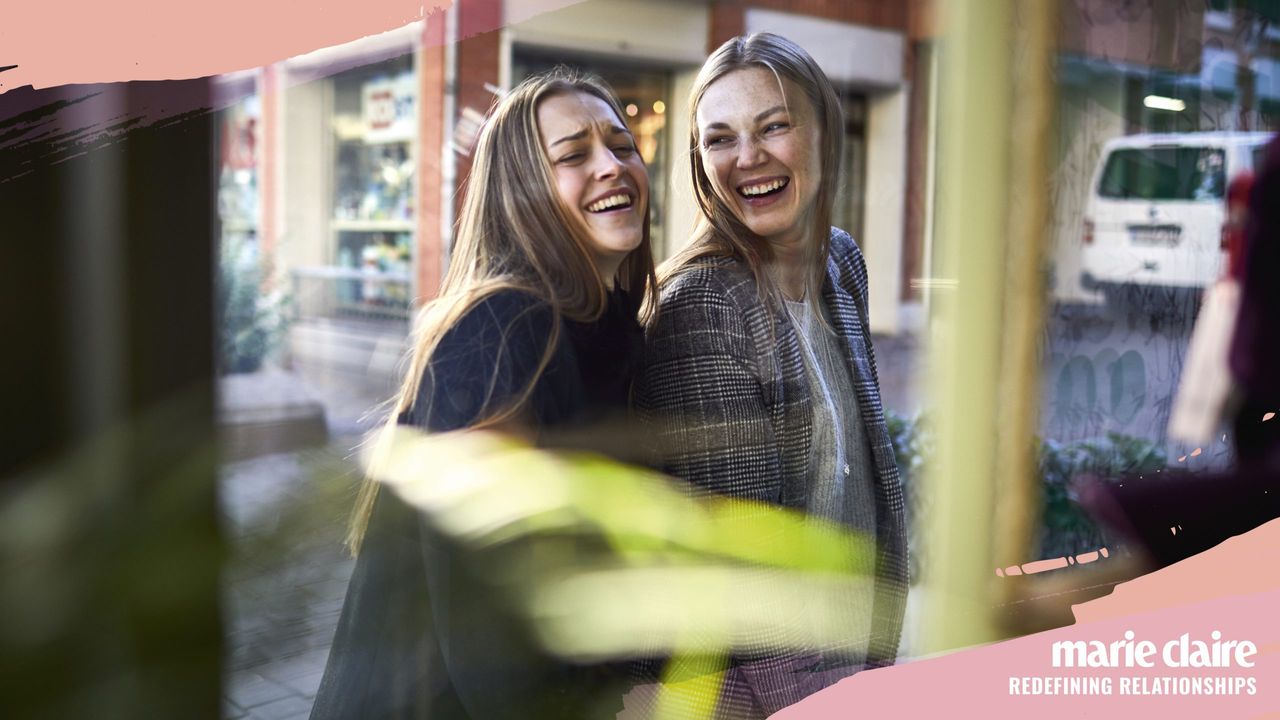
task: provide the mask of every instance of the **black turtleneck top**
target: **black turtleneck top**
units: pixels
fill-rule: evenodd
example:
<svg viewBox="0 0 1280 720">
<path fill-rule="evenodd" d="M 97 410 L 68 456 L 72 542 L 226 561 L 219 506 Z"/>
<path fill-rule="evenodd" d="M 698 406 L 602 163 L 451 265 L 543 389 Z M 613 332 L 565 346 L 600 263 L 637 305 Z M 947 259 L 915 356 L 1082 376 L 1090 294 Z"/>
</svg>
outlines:
<svg viewBox="0 0 1280 720">
<path fill-rule="evenodd" d="M 626 412 L 632 380 L 643 346 L 643 333 L 637 321 L 638 302 L 621 289 L 612 290 L 603 316 L 592 322 L 579 322 L 556 317 L 548 305 L 520 291 L 502 291 L 487 297 L 465 314 L 442 338 L 421 383 L 413 408 L 402 415 L 399 422 L 438 432 L 464 428 L 509 406 L 534 380 L 534 387 L 521 416 L 530 429 L 553 444 L 558 430 L 574 428 Z M 560 333 L 544 371 L 534 379 L 556 322 L 560 323 Z"/>
<path fill-rule="evenodd" d="M 488 562 L 447 539 L 391 492 L 379 494 L 350 583 L 326 670 L 313 708 L 312 719 L 430 717 L 436 719 L 496 720 L 502 718 L 613 717 L 620 708 L 625 682 L 616 667 L 568 665 L 544 656 L 523 622 L 508 614 L 503 598 L 482 571 Z M 543 445 L 612 452 L 626 446 L 612 422 L 626 418 L 631 382 L 644 343 L 636 318 L 638 299 L 614 289 L 604 315 L 590 323 L 558 318 L 546 304 L 520 291 L 501 291 L 477 303 L 444 335 L 432 356 L 413 407 L 398 420 L 436 433 L 464 428 L 511 406 L 533 381 L 533 390 L 518 416 Z M 537 372 L 556 322 L 561 329 L 544 370 Z"/>
</svg>

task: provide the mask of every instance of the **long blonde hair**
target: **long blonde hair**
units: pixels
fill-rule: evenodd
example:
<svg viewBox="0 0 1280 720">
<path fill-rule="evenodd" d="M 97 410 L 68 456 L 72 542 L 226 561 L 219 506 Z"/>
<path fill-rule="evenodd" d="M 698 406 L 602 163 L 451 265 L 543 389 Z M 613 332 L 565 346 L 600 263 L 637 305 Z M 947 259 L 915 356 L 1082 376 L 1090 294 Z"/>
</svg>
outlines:
<svg viewBox="0 0 1280 720">
<path fill-rule="evenodd" d="M 688 105 L 690 134 L 688 146 L 694 194 L 702 215 L 689 244 L 662 265 L 660 278 L 664 281 L 681 268 L 706 258 L 732 258 L 744 262 L 752 272 L 763 295 L 779 296 L 777 286 L 765 271 L 766 264 L 773 259 L 773 251 L 765 240 L 752 232 L 737 218 L 724 200 L 716 195 L 700 152 L 701 139 L 697 121 L 697 112 L 706 91 L 711 85 L 731 72 L 757 67 L 770 71 L 785 90 L 784 78 L 803 92 L 812 105 L 819 124 L 821 175 L 811 217 L 810 232 L 815 240 L 810 245 L 813 260 L 811 272 L 806 278 L 807 290 L 816 290 L 821 287 L 829 245 L 829 234 L 839 176 L 839 161 L 843 148 L 844 118 L 840 100 L 827 76 L 804 49 L 783 37 L 769 33 L 757 33 L 736 37 L 726 42 L 708 57 L 693 84 Z M 816 302 L 816 292 L 807 292 L 810 302 Z"/>
<path fill-rule="evenodd" d="M 473 306 L 500 290 L 519 290 L 545 303 L 557 318 L 533 377 L 512 402 L 490 409 L 472 427 L 490 426 L 512 419 L 523 409 L 553 354 L 560 333 L 559 318 L 592 322 L 605 312 L 609 295 L 591 257 L 588 230 L 556 193 L 551 161 L 542 142 L 537 116 L 539 105 L 551 96 L 579 92 L 605 100 L 624 127 L 627 118 L 611 89 L 598 77 L 561 67 L 527 78 L 495 103 L 489 112 L 478 138 L 462 208 L 456 228 L 452 256 L 439 296 L 424 306 L 417 319 L 410 364 L 385 424 L 369 438 L 373 445 L 369 470 L 358 495 L 346 543 L 354 555 L 359 552 L 380 486 L 373 478 L 389 452 L 390 440 L 401 414 L 413 408 L 424 374 L 431 371 L 430 358 L 443 337 Z M 652 306 L 655 286 L 647 207 L 641 244 L 624 258 L 614 279 L 617 285 Z"/>
</svg>

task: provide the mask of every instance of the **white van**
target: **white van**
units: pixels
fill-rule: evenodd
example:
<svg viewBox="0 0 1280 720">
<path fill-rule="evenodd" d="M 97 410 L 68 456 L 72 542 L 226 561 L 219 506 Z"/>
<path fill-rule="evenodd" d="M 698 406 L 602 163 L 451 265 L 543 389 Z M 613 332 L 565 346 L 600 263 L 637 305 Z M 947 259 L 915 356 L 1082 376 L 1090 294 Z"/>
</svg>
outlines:
<svg viewBox="0 0 1280 720">
<path fill-rule="evenodd" d="M 1219 277 L 1225 258 L 1222 229 L 1225 216 L 1225 196 L 1229 180 L 1254 167 L 1271 133 L 1205 133 L 1132 135 L 1107 142 L 1093 177 L 1083 225 L 1082 285 L 1085 289 L 1103 292 L 1111 304 L 1133 299 L 1131 293 L 1163 287 L 1176 291 L 1198 291 Z"/>
</svg>

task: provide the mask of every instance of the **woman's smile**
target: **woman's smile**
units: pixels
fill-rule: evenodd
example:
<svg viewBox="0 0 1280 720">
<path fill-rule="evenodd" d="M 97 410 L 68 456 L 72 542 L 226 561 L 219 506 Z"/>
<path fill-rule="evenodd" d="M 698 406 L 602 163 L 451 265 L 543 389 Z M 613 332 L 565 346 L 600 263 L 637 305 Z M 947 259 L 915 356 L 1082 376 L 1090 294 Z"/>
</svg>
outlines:
<svg viewBox="0 0 1280 720">
<path fill-rule="evenodd" d="M 781 200 L 790 186 L 790 179 L 786 177 L 776 177 L 747 181 L 738 187 L 737 192 L 746 203 L 756 208 L 765 207 Z"/>
</svg>

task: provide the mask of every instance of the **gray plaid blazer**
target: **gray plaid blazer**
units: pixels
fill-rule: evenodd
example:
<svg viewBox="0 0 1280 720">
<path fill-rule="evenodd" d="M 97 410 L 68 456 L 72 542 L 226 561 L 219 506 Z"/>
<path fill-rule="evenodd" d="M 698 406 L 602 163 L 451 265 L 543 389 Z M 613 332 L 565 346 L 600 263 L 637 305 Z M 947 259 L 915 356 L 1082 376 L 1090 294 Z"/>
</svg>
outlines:
<svg viewBox="0 0 1280 720">
<path fill-rule="evenodd" d="M 663 286 L 659 314 L 647 332 L 645 360 L 637 380 L 635 402 L 639 418 L 650 426 L 663 471 L 688 481 L 697 492 L 753 499 L 796 509 L 803 508 L 812 433 L 812 399 L 798 338 L 785 312 L 772 301 L 763 301 L 751 271 L 740 261 L 721 258 L 690 263 Z M 847 232 L 833 228 L 822 296 L 851 370 L 877 476 L 877 580 L 868 661 L 870 667 L 893 664 L 898 649 L 907 588 L 907 555 L 903 494 L 882 408 L 867 315 L 867 270 L 861 253 Z M 821 688 L 804 679 L 805 658 L 792 654 L 744 663 L 744 673 L 730 673 L 721 692 L 719 714 L 738 718 L 771 713 Z M 731 687 L 734 681 L 751 687 Z"/>
</svg>

